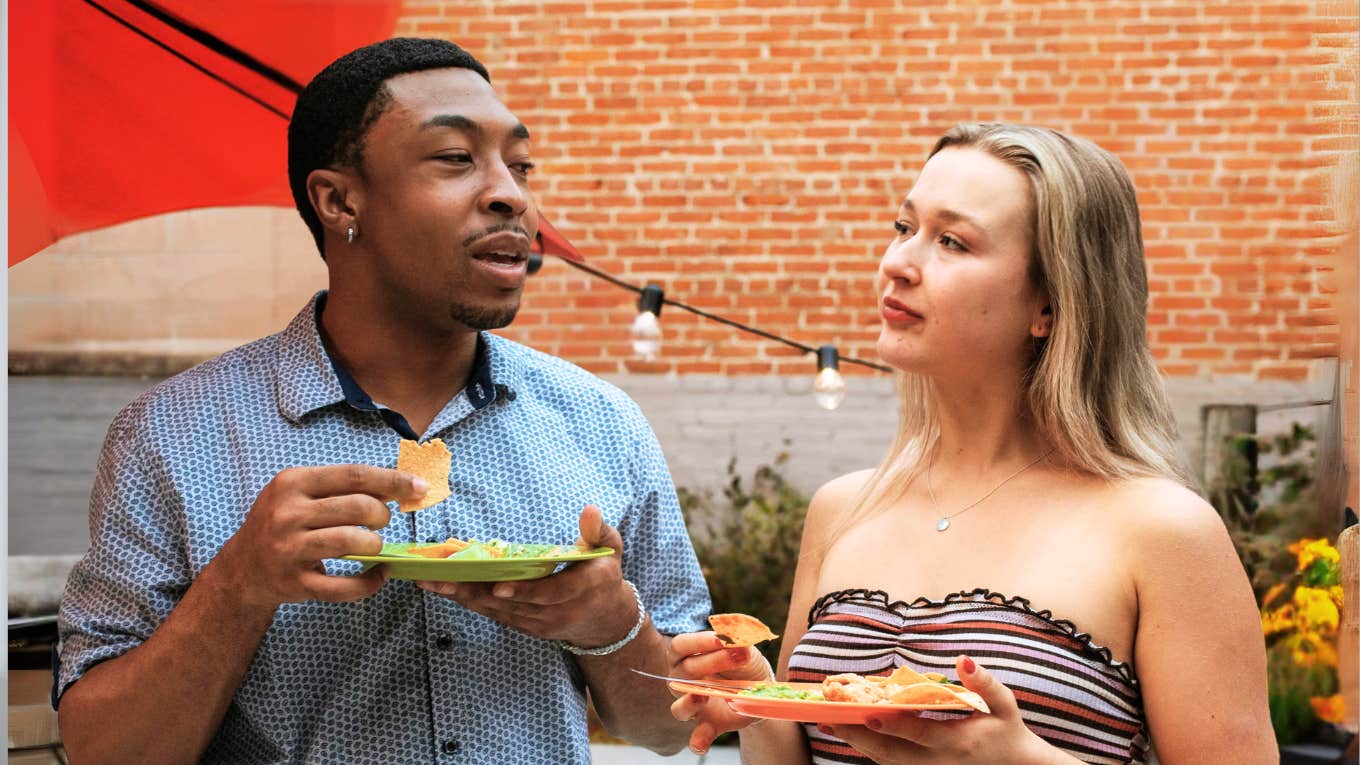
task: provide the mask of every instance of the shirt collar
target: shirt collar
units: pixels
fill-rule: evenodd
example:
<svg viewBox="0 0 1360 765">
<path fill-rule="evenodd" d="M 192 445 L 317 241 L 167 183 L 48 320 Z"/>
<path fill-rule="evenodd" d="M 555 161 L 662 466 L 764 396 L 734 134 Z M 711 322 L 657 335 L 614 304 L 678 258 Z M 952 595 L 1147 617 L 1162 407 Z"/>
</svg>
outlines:
<svg viewBox="0 0 1360 765">
<path fill-rule="evenodd" d="M 280 412 L 294 423 L 312 411 L 341 401 L 360 409 L 373 410 L 379 409 L 343 366 L 329 356 L 321 339 L 318 322 L 328 292 L 318 291 L 276 339 L 276 382 Z M 484 408 L 501 396 L 507 396 L 513 401 L 519 366 L 502 339 L 482 331 L 478 338 L 470 380 L 464 391 L 474 411 Z"/>
</svg>

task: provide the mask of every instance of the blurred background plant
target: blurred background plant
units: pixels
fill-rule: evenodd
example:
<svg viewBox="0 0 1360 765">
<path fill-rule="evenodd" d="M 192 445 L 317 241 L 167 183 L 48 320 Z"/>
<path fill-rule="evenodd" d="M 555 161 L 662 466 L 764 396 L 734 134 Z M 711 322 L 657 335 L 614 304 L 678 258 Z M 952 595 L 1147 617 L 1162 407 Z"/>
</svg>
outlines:
<svg viewBox="0 0 1360 765">
<path fill-rule="evenodd" d="M 1345 712 L 1338 681 L 1337 633 L 1342 601 L 1339 553 L 1330 541 L 1337 529 L 1336 514 L 1315 476 L 1315 434 L 1311 428 L 1294 422 L 1287 431 L 1273 435 L 1237 434 L 1227 437 L 1222 445 L 1217 476 L 1207 488 L 1208 497 L 1225 522 L 1260 605 L 1263 632 L 1267 646 L 1269 707 L 1278 743 L 1283 746 L 1324 737 L 1329 725 L 1342 722 Z M 1268 464 L 1258 471 L 1259 458 Z"/>
<path fill-rule="evenodd" d="M 784 631 L 803 526 L 810 499 L 788 482 L 783 473 L 789 454 L 780 452 L 772 464 L 757 467 L 749 483 L 737 472 L 735 458 L 727 464 L 728 481 L 717 498 L 710 492 L 696 493 L 683 488 L 677 490 L 698 558 L 710 590 L 714 613 L 741 612 L 758 618 L 778 634 Z M 772 665 L 777 663 L 779 641 L 769 641 L 758 646 Z"/>
<path fill-rule="evenodd" d="M 1344 702 L 1339 692 L 1337 638 L 1343 595 L 1340 583 L 1340 557 L 1336 548 L 1325 538 L 1297 540 L 1287 548 L 1297 562 L 1295 573 L 1269 588 L 1262 599 L 1262 625 L 1267 644 L 1270 713 L 1277 738 L 1282 745 L 1313 739 L 1323 723 L 1340 724 L 1345 718 Z"/>
<path fill-rule="evenodd" d="M 1259 602 L 1274 585 L 1287 579 L 1294 572 L 1295 558 L 1289 554 L 1290 543 L 1300 538 L 1326 536 L 1335 526 L 1334 512 L 1321 508 L 1314 478 L 1313 429 L 1294 422 L 1287 432 L 1271 436 L 1236 434 L 1226 438 L 1221 451 L 1217 477 L 1207 488 L 1208 499 L 1224 520 Z M 1258 471 L 1257 461 L 1264 456 L 1271 458 L 1271 465 Z"/>
</svg>

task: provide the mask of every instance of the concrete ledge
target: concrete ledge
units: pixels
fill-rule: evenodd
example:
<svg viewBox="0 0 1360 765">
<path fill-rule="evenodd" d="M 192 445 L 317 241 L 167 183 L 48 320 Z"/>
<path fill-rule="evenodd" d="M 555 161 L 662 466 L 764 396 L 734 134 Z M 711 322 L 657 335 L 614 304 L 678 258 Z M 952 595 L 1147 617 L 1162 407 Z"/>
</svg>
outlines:
<svg viewBox="0 0 1360 765">
<path fill-rule="evenodd" d="M 72 567 L 83 557 L 79 555 L 10 555 L 7 564 L 8 592 L 8 615 L 13 616 L 55 614 Z"/>
</svg>

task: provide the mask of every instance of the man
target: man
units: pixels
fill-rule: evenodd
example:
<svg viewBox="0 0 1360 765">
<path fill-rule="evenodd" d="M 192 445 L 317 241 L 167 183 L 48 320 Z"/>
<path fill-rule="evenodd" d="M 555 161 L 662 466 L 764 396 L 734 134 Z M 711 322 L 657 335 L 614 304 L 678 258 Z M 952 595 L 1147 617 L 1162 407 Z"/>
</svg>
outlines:
<svg viewBox="0 0 1360 765">
<path fill-rule="evenodd" d="M 90 551 L 73 572 L 62 605 L 58 686 L 62 731 L 73 762 L 568 763 L 589 761 L 584 712 L 586 690 L 611 731 L 661 752 L 677 751 L 687 733 L 670 718 L 665 684 L 638 679 L 629 668 L 665 671 L 665 634 L 699 629 L 710 606 L 658 445 L 635 404 L 617 390 L 571 365 L 485 332 L 509 324 L 518 307 L 537 216 L 529 187 L 529 133 L 498 100 L 480 63 L 447 41 L 397 39 L 360 49 L 332 63 L 301 93 L 289 129 L 289 172 L 295 199 L 326 261 L 330 284 L 281 333 L 244 346 L 155 387 L 119 414 L 110 427 L 92 499 Z M 578 563 L 542 580 L 493 584 L 413 584 L 335 557 L 379 552 L 383 542 L 440 541 L 450 536 L 612 546 L 622 555 Z M 396 514 L 393 501 L 425 496 L 427 482 L 392 468 L 402 438 L 445 441 L 453 452 L 450 498 L 426 510 Z"/>
</svg>

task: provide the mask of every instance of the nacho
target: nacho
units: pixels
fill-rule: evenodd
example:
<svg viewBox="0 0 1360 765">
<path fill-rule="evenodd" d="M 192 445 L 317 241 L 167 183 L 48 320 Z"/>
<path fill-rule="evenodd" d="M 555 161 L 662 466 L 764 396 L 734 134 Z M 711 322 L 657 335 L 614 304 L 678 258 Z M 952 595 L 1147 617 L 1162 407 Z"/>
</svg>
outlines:
<svg viewBox="0 0 1360 765">
<path fill-rule="evenodd" d="M 761 642 L 778 638 L 764 623 L 752 616 L 737 613 L 711 615 L 708 620 L 719 640 L 727 647 L 732 648 L 753 646 Z"/>
<path fill-rule="evenodd" d="M 937 673 L 921 674 L 903 665 L 887 676 L 864 676 L 852 673 L 844 673 L 830 676 L 821 681 L 826 700 L 866 704 L 880 703 L 914 705 L 951 704 L 960 701 L 981 712 L 990 712 L 984 700 L 977 694 Z"/>
<path fill-rule="evenodd" d="M 407 553 L 430 558 L 447 558 L 459 552 L 468 547 L 469 543 L 455 538 L 449 538 L 446 542 L 425 546 L 407 548 Z"/>
<path fill-rule="evenodd" d="M 448 478 L 450 470 L 451 454 L 441 439 L 435 437 L 423 444 L 405 438 L 400 441 L 396 469 L 421 477 L 427 482 L 430 488 L 424 496 L 417 500 L 400 500 L 399 507 L 403 513 L 424 509 L 436 505 L 451 495 Z"/>
</svg>

